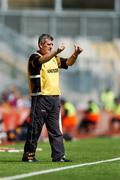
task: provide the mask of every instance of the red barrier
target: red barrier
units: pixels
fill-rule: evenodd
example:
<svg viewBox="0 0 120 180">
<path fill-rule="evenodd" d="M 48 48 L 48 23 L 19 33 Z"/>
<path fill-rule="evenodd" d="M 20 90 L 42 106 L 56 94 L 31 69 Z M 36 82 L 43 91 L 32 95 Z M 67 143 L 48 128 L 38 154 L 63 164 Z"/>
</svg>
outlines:
<svg viewBox="0 0 120 180">
<path fill-rule="evenodd" d="M 27 117 L 29 116 L 30 110 L 29 108 L 20 108 L 9 106 L 1 106 L 0 109 L 1 114 L 3 121 L 3 131 L 6 131 L 15 129 L 17 126 L 22 124 Z"/>
</svg>

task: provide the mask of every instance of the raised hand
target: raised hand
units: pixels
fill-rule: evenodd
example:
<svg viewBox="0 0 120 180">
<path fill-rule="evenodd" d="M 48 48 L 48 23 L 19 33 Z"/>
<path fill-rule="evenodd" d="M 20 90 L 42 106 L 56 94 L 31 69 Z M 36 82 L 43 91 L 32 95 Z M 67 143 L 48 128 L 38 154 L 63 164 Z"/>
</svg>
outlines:
<svg viewBox="0 0 120 180">
<path fill-rule="evenodd" d="M 80 46 L 78 46 L 74 45 L 74 53 L 75 55 L 79 55 L 83 50 Z"/>
<path fill-rule="evenodd" d="M 57 54 L 58 53 L 62 52 L 65 48 L 64 44 L 62 42 L 61 46 L 60 44 L 57 50 Z"/>
</svg>

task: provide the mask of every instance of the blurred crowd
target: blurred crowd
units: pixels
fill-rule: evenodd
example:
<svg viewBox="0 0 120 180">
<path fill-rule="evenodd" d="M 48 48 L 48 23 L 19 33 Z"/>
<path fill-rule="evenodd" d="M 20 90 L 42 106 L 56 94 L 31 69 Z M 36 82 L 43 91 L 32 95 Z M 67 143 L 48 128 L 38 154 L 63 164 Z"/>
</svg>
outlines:
<svg viewBox="0 0 120 180">
<path fill-rule="evenodd" d="M 103 136 L 107 136 L 120 135 L 120 96 L 115 94 L 110 88 L 106 88 L 103 92 L 101 92 L 99 99 L 99 103 L 92 99 L 89 99 L 84 108 L 76 108 L 72 103 L 68 102 L 63 99 L 61 100 L 62 116 L 62 122 L 64 138 L 67 140 L 71 140 L 74 138 L 90 137 Z"/>
<path fill-rule="evenodd" d="M 70 102 L 65 98 L 61 98 L 61 122 L 64 139 L 67 141 L 74 140 L 72 139 L 77 138 L 103 136 L 107 136 L 120 135 L 120 97 L 115 95 L 115 93 L 109 88 L 101 93 L 99 99 L 99 103 L 92 99 L 89 99 L 84 108 L 79 108 L 75 106 L 72 102 Z M 6 89 L 1 93 L 0 98 L 0 144 L 4 142 L 24 141 L 26 138 L 27 129 L 30 119 L 30 111 L 31 101 L 29 96 L 23 96 L 19 89 L 14 86 L 12 88 Z M 40 139 L 41 141 L 47 139 L 47 133 L 46 128 L 44 125 Z"/>
<path fill-rule="evenodd" d="M 24 134 L 25 135 L 26 134 L 27 124 L 29 120 L 30 108 L 30 97 L 28 96 L 23 96 L 20 91 L 16 86 L 13 86 L 9 88 L 4 90 L 0 95 L 0 143 L 2 143 L 4 141 L 12 141 L 21 140 L 25 138 Z M 25 125 L 25 130 L 21 127 L 24 127 Z"/>
</svg>

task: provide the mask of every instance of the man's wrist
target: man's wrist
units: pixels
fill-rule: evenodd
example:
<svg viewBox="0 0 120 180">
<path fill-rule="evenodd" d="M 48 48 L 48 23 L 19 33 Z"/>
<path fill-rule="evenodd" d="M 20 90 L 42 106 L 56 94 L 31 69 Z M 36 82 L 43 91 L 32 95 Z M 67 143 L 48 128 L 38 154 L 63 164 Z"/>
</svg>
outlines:
<svg viewBox="0 0 120 180">
<path fill-rule="evenodd" d="M 61 52 L 61 49 L 57 48 L 59 49 L 56 50 L 57 54 Z"/>
<path fill-rule="evenodd" d="M 73 52 L 72 57 L 77 58 L 78 55 L 75 53 L 74 54 Z"/>
</svg>

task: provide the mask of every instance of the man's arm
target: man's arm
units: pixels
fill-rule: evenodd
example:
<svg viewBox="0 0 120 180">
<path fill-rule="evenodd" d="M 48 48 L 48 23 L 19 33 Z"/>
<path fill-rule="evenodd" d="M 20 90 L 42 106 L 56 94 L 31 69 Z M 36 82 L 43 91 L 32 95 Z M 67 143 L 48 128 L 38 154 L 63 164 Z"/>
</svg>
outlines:
<svg viewBox="0 0 120 180">
<path fill-rule="evenodd" d="M 72 66 L 75 62 L 78 56 L 83 50 L 83 49 L 78 46 L 75 46 L 75 49 L 73 54 L 67 59 L 66 63 L 68 66 Z"/>
<path fill-rule="evenodd" d="M 61 52 L 65 49 L 65 46 L 64 45 L 60 45 L 57 50 L 54 50 L 49 53 L 44 55 L 39 58 L 39 62 L 42 64 L 47 62 L 52 58 Z"/>
</svg>

